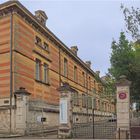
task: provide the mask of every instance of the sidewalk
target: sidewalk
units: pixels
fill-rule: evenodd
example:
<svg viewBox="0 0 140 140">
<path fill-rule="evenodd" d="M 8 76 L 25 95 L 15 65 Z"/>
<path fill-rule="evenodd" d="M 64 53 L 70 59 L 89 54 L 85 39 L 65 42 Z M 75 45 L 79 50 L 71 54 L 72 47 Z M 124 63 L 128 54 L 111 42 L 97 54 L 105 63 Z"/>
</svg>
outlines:
<svg viewBox="0 0 140 140">
<path fill-rule="evenodd" d="M 0 139 L 5 138 L 16 138 L 21 137 L 21 135 L 11 134 L 0 134 Z"/>
<path fill-rule="evenodd" d="M 22 139 L 27 139 L 25 140 L 29 139 L 30 140 L 35 139 L 39 139 L 37 140 L 42 139 L 57 139 L 57 134 L 50 133 L 50 134 L 41 135 L 41 134 L 37 136 L 34 135 L 24 136 L 12 134 L 0 134 L 0 139 L 8 140 L 11 139 L 16 139 L 14 140 L 19 139 L 21 140 Z"/>
</svg>

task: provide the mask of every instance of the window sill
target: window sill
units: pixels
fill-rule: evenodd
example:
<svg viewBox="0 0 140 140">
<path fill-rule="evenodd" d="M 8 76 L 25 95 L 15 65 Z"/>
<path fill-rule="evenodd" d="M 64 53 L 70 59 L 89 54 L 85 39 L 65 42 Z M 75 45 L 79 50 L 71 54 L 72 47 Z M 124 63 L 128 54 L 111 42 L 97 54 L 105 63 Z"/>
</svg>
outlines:
<svg viewBox="0 0 140 140">
<path fill-rule="evenodd" d="M 48 83 L 42 82 L 42 84 L 49 86 L 50 86 L 50 85 L 49 81 Z"/>
<path fill-rule="evenodd" d="M 50 86 L 50 83 L 46 83 L 40 80 L 35 79 L 36 82 L 49 86 Z"/>
</svg>

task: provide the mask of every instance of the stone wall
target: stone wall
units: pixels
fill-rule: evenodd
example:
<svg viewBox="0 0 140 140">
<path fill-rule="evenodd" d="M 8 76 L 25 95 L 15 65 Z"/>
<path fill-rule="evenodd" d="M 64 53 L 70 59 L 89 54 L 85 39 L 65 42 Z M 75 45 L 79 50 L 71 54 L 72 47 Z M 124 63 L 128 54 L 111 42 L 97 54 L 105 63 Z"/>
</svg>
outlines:
<svg viewBox="0 0 140 140">
<path fill-rule="evenodd" d="M 9 133 L 10 131 L 10 119 L 9 121 L 10 116 L 9 109 L 2 109 L 4 110 L 0 110 L 0 133 Z"/>
<path fill-rule="evenodd" d="M 35 103 L 37 106 L 31 106 L 29 98 L 29 96 L 19 95 L 17 95 L 15 99 L 15 97 L 12 98 L 12 103 L 11 116 L 10 118 L 10 99 L 8 98 L 1 98 L 0 101 L 0 134 L 9 133 L 17 134 L 22 135 L 32 134 L 41 133 L 49 130 L 50 129 L 57 130 L 59 121 L 59 113 L 58 106 L 55 106 L 47 104 L 42 104 L 45 106 L 38 106 L 38 105 L 38 101 L 34 101 L 34 105 Z M 41 118 L 45 120 L 41 121 Z M 11 128 L 10 130 L 10 126 L 11 124 Z M 10 120 L 11 117 L 11 121 Z"/>
</svg>

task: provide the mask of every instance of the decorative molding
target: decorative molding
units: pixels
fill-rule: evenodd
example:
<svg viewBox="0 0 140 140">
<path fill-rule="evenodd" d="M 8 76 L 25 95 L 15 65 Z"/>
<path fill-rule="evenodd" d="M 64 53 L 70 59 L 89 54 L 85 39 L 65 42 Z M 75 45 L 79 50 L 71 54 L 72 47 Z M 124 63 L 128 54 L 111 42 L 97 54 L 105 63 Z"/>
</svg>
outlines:
<svg viewBox="0 0 140 140">
<path fill-rule="evenodd" d="M 45 59 L 50 62 L 53 62 L 51 60 L 44 55 L 40 53 L 34 49 L 33 52 L 37 54 Z"/>
</svg>

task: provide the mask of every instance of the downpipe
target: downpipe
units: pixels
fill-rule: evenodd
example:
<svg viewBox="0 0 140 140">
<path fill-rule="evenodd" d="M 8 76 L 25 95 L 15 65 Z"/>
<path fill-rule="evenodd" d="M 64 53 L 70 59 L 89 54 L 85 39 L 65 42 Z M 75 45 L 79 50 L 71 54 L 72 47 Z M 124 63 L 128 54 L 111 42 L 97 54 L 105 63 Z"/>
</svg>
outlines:
<svg viewBox="0 0 140 140">
<path fill-rule="evenodd" d="M 10 135 L 12 132 L 12 103 L 13 89 L 13 72 L 12 68 L 13 68 L 12 64 L 13 56 L 12 50 L 13 46 L 13 14 L 11 10 L 10 21 Z"/>
</svg>

